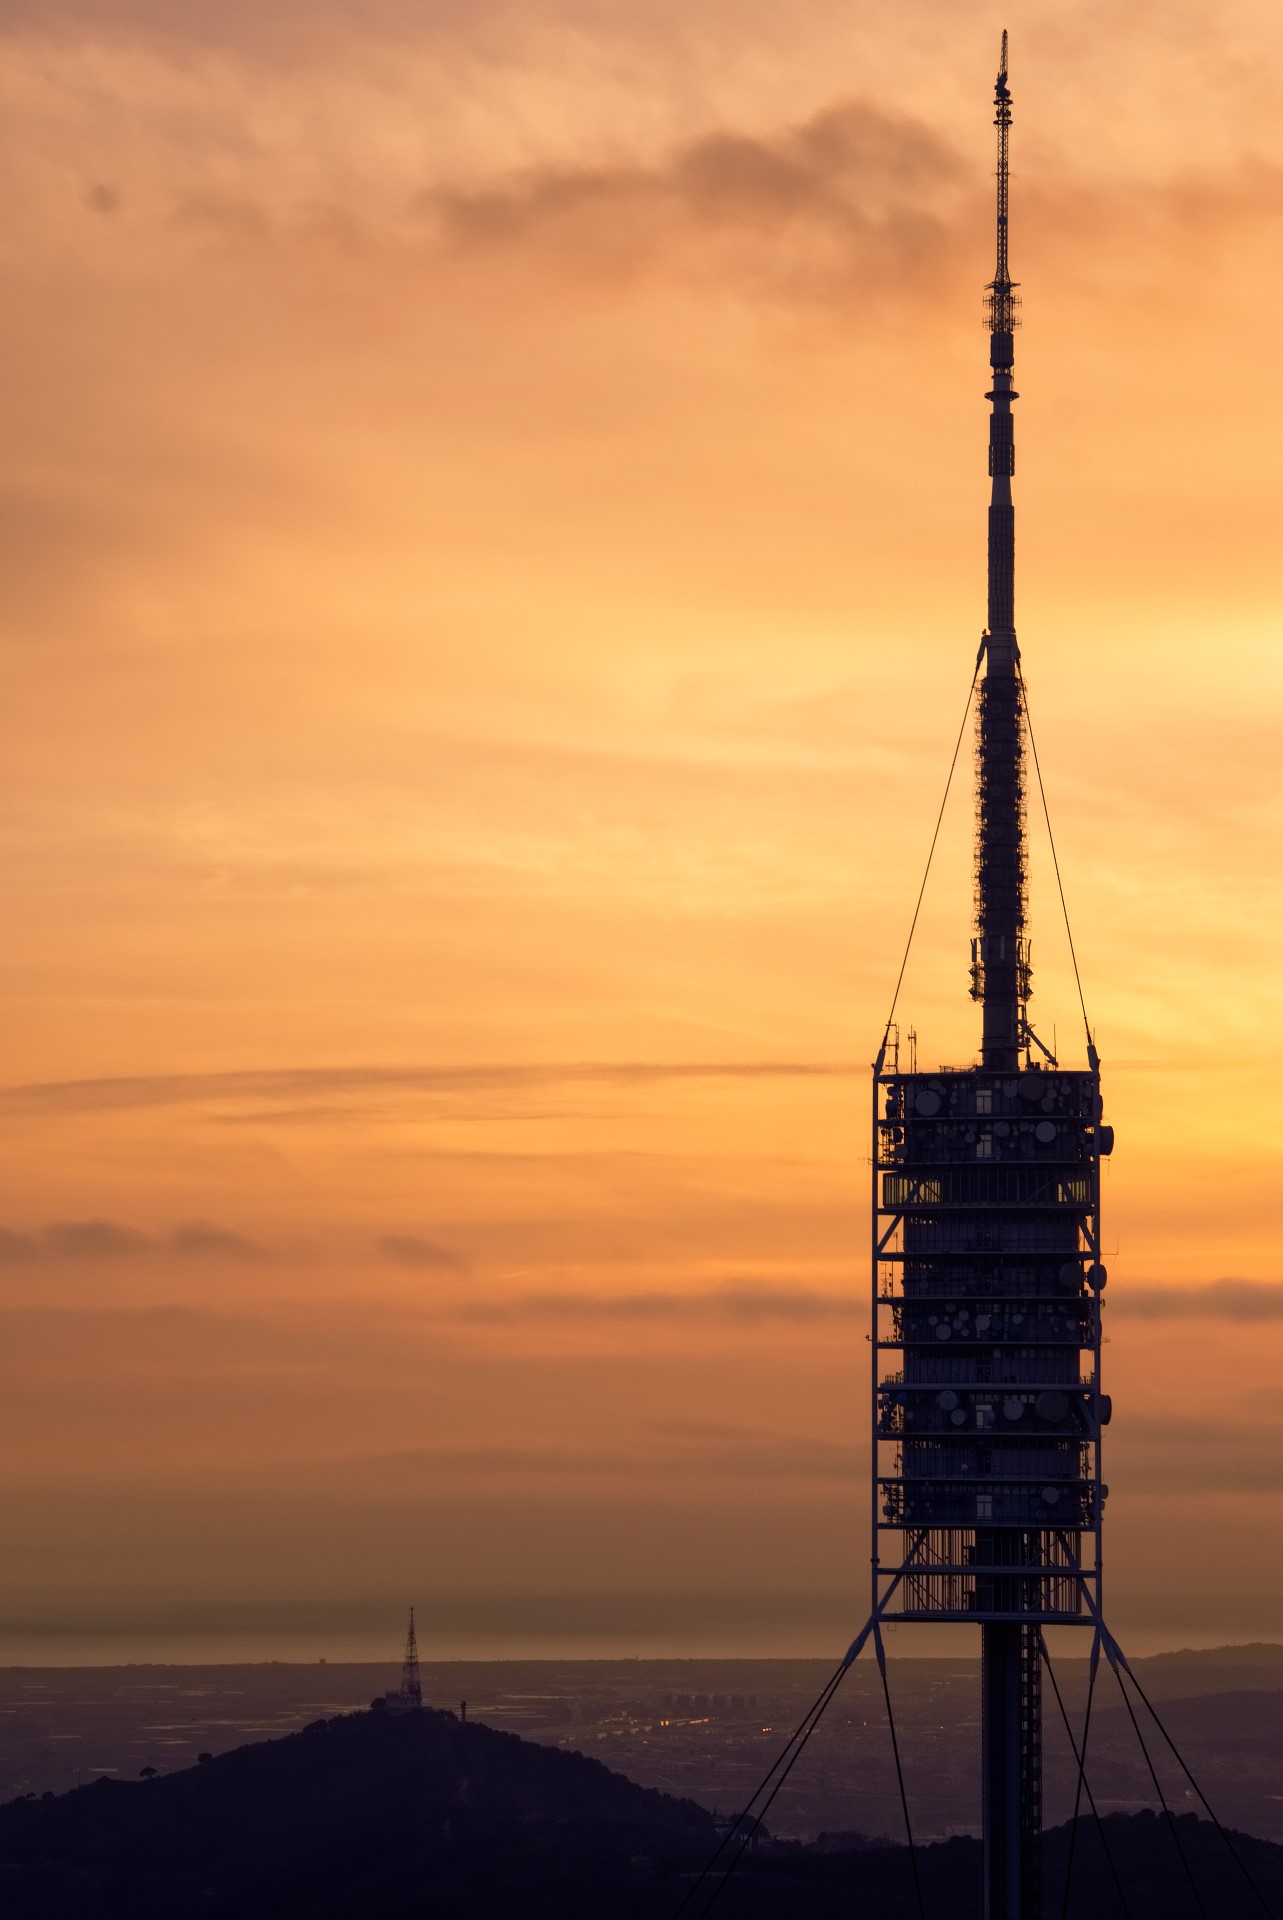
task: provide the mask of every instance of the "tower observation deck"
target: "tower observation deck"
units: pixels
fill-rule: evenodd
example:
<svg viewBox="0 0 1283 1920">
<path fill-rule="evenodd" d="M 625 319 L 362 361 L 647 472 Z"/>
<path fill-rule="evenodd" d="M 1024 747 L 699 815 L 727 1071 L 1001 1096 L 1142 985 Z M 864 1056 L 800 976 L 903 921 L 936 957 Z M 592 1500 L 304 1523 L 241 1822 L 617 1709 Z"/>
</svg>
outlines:
<svg viewBox="0 0 1283 1920">
<path fill-rule="evenodd" d="M 1102 1433 L 1111 1409 L 1101 1387 L 1100 1165 L 1113 1140 L 1102 1120 L 1099 1061 L 1089 1035 L 1084 1066 L 1063 1069 L 1030 1027 L 1031 973 L 1026 929 L 1025 692 L 1014 618 L 1014 344 L 1020 300 L 1008 268 L 1008 148 L 1012 114 L 1005 33 L 994 101 L 998 143 L 996 272 L 985 293 L 990 349 L 988 616 L 976 702 L 975 916 L 970 988 L 982 1011 L 978 1065 L 903 1071 L 889 1027 L 873 1075 L 873 1612 L 882 1621 L 977 1623 L 982 1633 L 986 1920 L 1035 1920 L 1039 1912 L 1041 1777 L 1040 1629 L 1049 1624 L 1095 1627 L 1102 1615 Z"/>
</svg>

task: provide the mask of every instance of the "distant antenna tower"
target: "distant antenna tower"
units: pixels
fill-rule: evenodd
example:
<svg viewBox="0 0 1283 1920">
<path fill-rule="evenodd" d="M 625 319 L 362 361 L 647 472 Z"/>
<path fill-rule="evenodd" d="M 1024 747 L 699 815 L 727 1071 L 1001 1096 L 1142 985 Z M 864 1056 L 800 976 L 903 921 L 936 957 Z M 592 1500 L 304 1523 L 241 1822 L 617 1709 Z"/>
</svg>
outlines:
<svg viewBox="0 0 1283 1920">
<path fill-rule="evenodd" d="M 408 1709 L 417 1709 L 422 1707 L 422 1692 L 414 1610 L 412 1605 L 410 1610 L 399 1697 L 404 1707 Z"/>
</svg>

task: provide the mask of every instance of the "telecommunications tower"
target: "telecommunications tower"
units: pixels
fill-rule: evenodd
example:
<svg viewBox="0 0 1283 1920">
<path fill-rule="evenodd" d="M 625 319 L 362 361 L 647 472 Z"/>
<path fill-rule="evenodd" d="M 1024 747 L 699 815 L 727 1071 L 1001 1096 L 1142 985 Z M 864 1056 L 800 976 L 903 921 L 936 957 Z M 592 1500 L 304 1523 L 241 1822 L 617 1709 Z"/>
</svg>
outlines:
<svg viewBox="0 0 1283 1920">
<path fill-rule="evenodd" d="M 988 620 L 976 665 L 976 850 L 971 992 L 982 1010 L 979 1064 L 920 1071 L 915 1057 L 902 1069 L 896 1030 L 889 1024 L 873 1072 L 873 1633 L 881 1621 L 974 1623 L 981 1628 L 986 1920 L 1036 1920 L 1039 1910 L 1041 1799 L 1040 1633 L 1046 1625 L 1100 1626 L 1102 1601 L 1101 1432 L 1111 1409 L 1101 1390 L 1100 1162 L 1114 1144 L 1102 1117 L 1098 1056 L 1088 1030 L 1085 1067 L 1063 1068 L 1029 1025 L 1031 982 L 1026 909 L 1026 698 L 1014 620 L 1013 368 L 1020 299 L 1008 267 L 1008 151 L 1011 111 L 1005 32 L 995 94 L 998 159 L 996 268 L 985 299 L 990 345 Z"/>
<path fill-rule="evenodd" d="M 977 1625 L 981 1634 L 984 1920 L 1041 1920 L 1042 1672 L 1045 1667 L 1078 1769 L 1060 1911 L 1069 1912 L 1075 1841 L 1085 1791 L 1123 1910 L 1127 1902 L 1085 1772 L 1093 1700 L 1102 1652 L 1121 1692 L 1198 1913 L 1206 1909 L 1128 1689 L 1142 1705 L 1264 1913 L 1272 1911 L 1103 1619 L 1101 1435 L 1112 1409 L 1101 1389 L 1101 1164 L 1114 1145 L 1102 1115 L 1099 1060 L 1082 1001 L 1086 1064 L 1064 1068 L 1030 1024 L 1031 959 L 1027 933 L 1026 750 L 1042 794 L 1014 620 L 1013 372 L 1020 299 L 1008 265 L 1010 93 L 1005 32 L 995 92 L 997 143 L 997 263 L 984 300 L 990 348 L 988 615 L 966 703 L 976 714 L 975 914 L 969 977 L 982 1014 L 978 1063 L 921 1070 L 912 1036 L 903 1063 L 895 1017 L 908 947 L 872 1075 L 871 1608 L 867 1621 L 677 1909 L 682 1916 L 712 1880 L 699 1920 L 707 1920 L 860 1652 L 872 1641 L 882 1682 L 919 1913 L 926 1915 L 881 1631 L 889 1623 Z M 1050 1626 L 1090 1629 L 1086 1706 L 1080 1736 L 1073 1732 L 1043 1631 Z"/>
<path fill-rule="evenodd" d="M 422 1706 L 422 1692 L 416 1630 L 413 1606 L 410 1606 L 405 1652 L 403 1662 L 400 1695 L 410 1708 L 417 1709 Z"/>
<path fill-rule="evenodd" d="M 385 1710 L 397 1714 L 416 1712 L 422 1708 L 423 1701 L 414 1609 L 410 1606 L 400 1686 L 382 1696 Z"/>
</svg>

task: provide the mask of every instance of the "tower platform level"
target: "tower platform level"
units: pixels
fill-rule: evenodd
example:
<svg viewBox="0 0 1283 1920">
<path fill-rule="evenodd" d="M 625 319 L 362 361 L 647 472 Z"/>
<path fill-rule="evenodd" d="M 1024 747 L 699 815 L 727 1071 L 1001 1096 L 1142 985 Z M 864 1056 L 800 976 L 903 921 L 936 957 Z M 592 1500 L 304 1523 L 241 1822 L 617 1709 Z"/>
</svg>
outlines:
<svg viewBox="0 0 1283 1920">
<path fill-rule="evenodd" d="M 873 1304 L 873 1556 L 875 1604 L 884 1620 L 1092 1625 L 1099 1616 L 1102 1509 L 1100 1443 L 1111 1405 L 1101 1389 L 1100 1161 L 1112 1148 L 1112 1131 L 1102 1124 L 1099 1072 L 1027 1065 L 1010 1074 L 979 1067 L 904 1073 L 881 1064 L 874 1074 Z"/>
</svg>

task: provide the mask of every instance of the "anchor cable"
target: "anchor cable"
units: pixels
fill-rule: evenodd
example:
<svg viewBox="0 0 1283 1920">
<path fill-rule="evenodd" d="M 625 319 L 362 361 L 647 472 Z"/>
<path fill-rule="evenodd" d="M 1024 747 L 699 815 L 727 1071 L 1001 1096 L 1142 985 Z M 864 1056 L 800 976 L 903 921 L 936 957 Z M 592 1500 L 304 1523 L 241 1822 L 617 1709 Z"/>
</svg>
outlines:
<svg viewBox="0 0 1283 1920">
<path fill-rule="evenodd" d="M 936 821 L 901 963 L 884 1031 L 884 1047 L 893 1021 L 919 917 L 969 715 L 984 651 L 983 642 L 976 662 Z"/>
<path fill-rule="evenodd" d="M 1080 1753 L 1044 1640 L 1042 1647 L 1042 1654 L 1069 1742 L 1077 1764 L 1079 1781 L 1086 1793 L 1096 1829 L 1102 1845 L 1115 1889 L 1126 1920 L 1130 1920 L 1130 1909 L 1085 1770 L 1086 1754 L 1086 1729 L 1082 1749 Z M 1076 1831 L 1077 1812 L 1074 1819 Z"/>
<path fill-rule="evenodd" d="M 765 1821 L 766 1816 L 846 1674 L 849 1663 L 844 1661 L 817 1701 L 806 1725 L 794 1737 L 793 1751 L 758 1813 L 754 1816 L 734 1854 L 723 1870 L 702 1910 L 700 1920 L 706 1920 L 749 1846 Z"/>
<path fill-rule="evenodd" d="M 1134 1672 L 1128 1667 L 1126 1672 L 1168 1747 L 1177 1761 L 1211 1821 L 1224 1841 L 1258 1903 L 1270 1920 L 1274 1920 L 1274 1914 L 1234 1843 L 1228 1831 L 1224 1828 Z"/>
<path fill-rule="evenodd" d="M 1206 1911 L 1200 1895 L 1174 1819 L 1162 1790 L 1159 1779 L 1123 1681 L 1121 1669 L 1115 1664 L 1114 1671 L 1122 1698 L 1146 1763 L 1147 1768 L 1188 1882 L 1195 1905 L 1202 1920 L 1207 1920 Z"/>
<path fill-rule="evenodd" d="M 1100 1641 L 1098 1632 L 1093 1639 L 1088 1690 L 1083 1727 L 1081 1754 L 1075 1753 L 1077 1764 L 1077 1775 L 1073 1816 L 1070 1831 L 1060 1920 L 1067 1920 L 1082 1796 L 1085 1783 L 1086 1758 L 1095 1686 L 1098 1674 Z M 1044 1660 L 1051 1674 L 1051 1666 L 1045 1639 L 1040 1633 L 1040 1643 Z M 1053 1676 L 1053 1689 L 1056 1684 Z"/>
<path fill-rule="evenodd" d="M 679 1920 L 742 1826 L 751 1819 L 753 1808 L 797 1743 L 804 1745 L 809 1733 L 824 1711 L 845 1674 L 848 1662 L 844 1659 L 804 1715 L 782 1750 L 738 1816 L 727 1830 L 697 1878 L 675 1910 L 672 1920 Z M 765 1806 L 749 1828 L 747 1838 L 751 1840 L 767 1810 Z M 727 1878 L 740 1857 L 741 1847 L 725 1872 Z M 785 1769 L 785 1778 L 797 1756 L 795 1752 Z"/>
<path fill-rule="evenodd" d="M 875 1647 L 885 1703 L 912 1871 L 919 1920 L 925 1920 L 925 1907 L 916 1846 L 913 1833 L 887 1674 L 885 1656 L 880 1631 L 875 1630 Z"/>
<path fill-rule="evenodd" d="M 1048 837 L 1073 970 L 1089 1049 L 1092 1044 L 1092 1035 L 1088 1019 L 1078 962 L 1046 794 L 1041 771 L 1026 689 L 1020 664 L 1017 658 L 1016 670 L 1021 692 L 1030 745 Z"/>
</svg>

